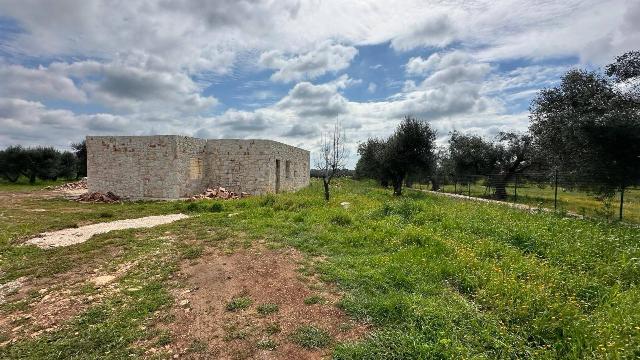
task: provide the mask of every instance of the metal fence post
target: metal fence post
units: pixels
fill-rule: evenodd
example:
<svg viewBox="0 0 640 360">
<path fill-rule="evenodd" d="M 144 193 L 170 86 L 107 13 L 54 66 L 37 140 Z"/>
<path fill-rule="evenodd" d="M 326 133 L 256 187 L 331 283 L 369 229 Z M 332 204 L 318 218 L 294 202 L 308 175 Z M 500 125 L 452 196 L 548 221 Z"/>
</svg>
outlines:
<svg viewBox="0 0 640 360">
<path fill-rule="evenodd" d="M 558 171 L 556 168 L 555 173 L 555 185 L 554 202 L 554 210 L 557 210 L 557 205 L 558 187 Z"/>
<path fill-rule="evenodd" d="M 454 193 L 457 193 L 457 177 L 455 177 L 454 180 Z"/>
<path fill-rule="evenodd" d="M 471 197 L 471 183 L 472 177 L 470 177 L 468 181 L 468 197 Z"/>
<path fill-rule="evenodd" d="M 516 173 L 515 177 L 514 192 L 514 203 L 517 202 L 517 194 L 518 180 L 518 176 Z"/>
</svg>

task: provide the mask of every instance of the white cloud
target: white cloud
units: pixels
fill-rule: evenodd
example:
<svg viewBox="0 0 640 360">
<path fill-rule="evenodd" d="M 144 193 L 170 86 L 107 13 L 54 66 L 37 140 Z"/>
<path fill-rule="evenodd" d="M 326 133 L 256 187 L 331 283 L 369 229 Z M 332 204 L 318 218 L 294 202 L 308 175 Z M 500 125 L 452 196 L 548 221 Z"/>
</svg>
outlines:
<svg viewBox="0 0 640 360">
<path fill-rule="evenodd" d="M 332 44 L 329 42 L 324 42 L 313 50 L 303 54 L 295 56 L 286 56 L 281 51 L 275 50 L 269 51 L 262 54 L 259 59 L 259 64 L 268 68 L 277 70 L 270 78 L 275 81 L 288 82 L 308 79 L 312 79 L 330 72 L 334 73 L 347 68 L 358 52 L 356 48 L 339 44 Z"/>
<path fill-rule="evenodd" d="M 444 132 L 453 127 L 488 132 L 526 123 L 526 115 L 506 113 L 505 102 L 528 98 L 541 86 L 551 86 L 566 67 L 545 65 L 545 59 L 575 57 L 582 63 L 603 64 L 624 51 L 636 48 L 640 41 L 640 2 L 621 0 L 576 0 L 536 2 L 521 0 L 436 1 L 410 0 L 383 3 L 371 0 L 347 1 L 250 0 L 246 1 L 162 0 L 112 2 L 92 1 L 0 1 L 0 13 L 15 20 L 22 30 L 0 40 L 0 146 L 18 142 L 29 144 L 63 144 L 89 133 L 142 134 L 158 133 L 201 134 L 216 137 L 267 137 L 304 145 L 338 117 L 345 121 L 353 141 L 389 134 L 404 114 L 424 117 Z M 369 93 L 399 89 L 385 101 L 352 102 L 343 92 L 346 87 L 357 82 L 345 75 L 333 81 L 316 84 L 317 78 L 346 71 L 357 58 L 358 46 L 387 44 L 397 52 L 430 50 L 409 60 L 404 69 L 408 78 L 388 77 L 390 62 L 362 50 L 359 56 L 372 56 L 359 64 L 371 77 L 352 71 L 364 80 Z M 226 79 L 238 80 L 265 67 L 273 69 L 272 79 L 289 85 L 277 84 L 265 91 L 265 82 L 251 89 L 247 80 L 246 92 L 230 96 L 247 96 L 256 105 L 212 115 L 219 100 L 203 92 L 210 86 L 219 91 Z M 82 111 L 47 108 L 50 99 L 82 104 Z M 499 73 L 495 60 L 523 60 L 524 67 Z M 80 114 L 95 106 L 105 113 Z M 528 66 L 527 58 L 540 63 Z"/>
<path fill-rule="evenodd" d="M 84 102 L 87 100 L 84 92 L 76 87 L 73 80 L 63 75 L 50 72 L 42 67 L 32 69 L 17 65 L 0 65 L 0 96 L 20 96 L 26 98 L 39 98 L 56 99 L 77 102 Z"/>
<path fill-rule="evenodd" d="M 410 58 L 405 67 L 407 74 L 412 75 L 425 75 L 435 70 L 439 70 L 456 66 L 469 64 L 474 61 L 473 57 L 469 54 L 461 51 L 453 51 L 443 55 L 439 53 L 434 53 L 426 59 L 419 57 L 414 57 Z"/>
<path fill-rule="evenodd" d="M 131 66 L 117 62 L 105 63 L 94 61 L 80 61 L 71 63 L 53 63 L 46 67 L 41 66 L 33 69 L 17 65 L 0 66 L 0 80 L 4 84 L 0 91 L 0 96 L 18 96 L 36 100 L 47 99 L 64 100 L 77 103 L 93 101 L 113 110 L 130 112 L 151 110 L 156 111 L 170 109 L 181 113 L 202 111 L 217 105 L 217 100 L 213 97 L 200 95 L 202 89 L 185 73 L 154 70 Z"/>
</svg>

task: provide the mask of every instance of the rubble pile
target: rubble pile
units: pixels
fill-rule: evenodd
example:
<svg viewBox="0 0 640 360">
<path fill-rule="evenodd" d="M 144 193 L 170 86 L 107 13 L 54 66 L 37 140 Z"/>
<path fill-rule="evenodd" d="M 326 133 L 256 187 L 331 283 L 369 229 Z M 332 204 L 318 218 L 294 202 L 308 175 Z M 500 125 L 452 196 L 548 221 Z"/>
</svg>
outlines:
<svg viewBox="0 0 640 360">
<path fill-rule="evenodd" d="M 50 190 L 59 191 L 80 190 L 85 190 L 88 188 L 87 185 L 87 180 L 88 179 L 84 178 L 78 181 L 65 183 L 57 186 L 48 186 L 43 189 Z"/>
<path fill-rule="evenodd" d="M 238 193 L 228 190 L 223 187 L 219 187 L 211 189 L 211 188 L 206 189 L 203 193 L 192 196 L 190 199 L 194 200 L 201 199 L 237 199 L 246 197 L 250 195 L 249 193 L 245 192 Z"/>
<path fill-rule="evenodd" d="M 88 192 L 79 196 L 75 201 L 82 202 L 93 202 L 112 203 L 121 201 L 121 198 L 115 194 L 111 192 L 104 193 L 100 192 Z"/>
</svg>

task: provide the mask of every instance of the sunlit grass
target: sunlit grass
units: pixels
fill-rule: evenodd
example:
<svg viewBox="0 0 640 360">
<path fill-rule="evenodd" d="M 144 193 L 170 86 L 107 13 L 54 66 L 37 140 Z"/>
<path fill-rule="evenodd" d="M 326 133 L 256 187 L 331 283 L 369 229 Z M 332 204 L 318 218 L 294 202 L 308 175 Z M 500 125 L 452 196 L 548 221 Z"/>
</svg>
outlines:
<svg viewBox="0 0 640 360">
<path fill-rule="evenodd" d="M 166 280 L 179 260 L 190 261 L 206 246 L 247 246 L 252 240 L 295 247 L 311 256 L 323 256 L 313 267 L 324 281 L 332 282 L 346 294 L 338 305 L 352 317 L 371 324 L 372 333 L 359 342 L 331 344 L 336 359 L 380 358 L 637 358 L 640 354 L 640 229 L 622 224 L 567 218 L 551 213 L 531 213 L 498 205 L 454 199 L 408 190 L 402 198 L 393 198 L 390 189 L 383 189 L 370 182 L 338 180 L 332 188 L 332 201 L 324 203 L 320 182 L 298 192 L 228 201 L 210 211 L 215 201 L 198 201 L 192 218 L 152 229 L 120 231 L 97 236 L 84 244 L 50 251 L 13 245 L 16 238 L 73 223 L 99 221 L 189 210 L 189 203 L 133 203 L 105 205 L 71 203 L 64 200 L 33 200 L 20 209 L 0 209 L 15 218 L 1 221 L 5 231 L 0 234 L 2 281 L 25 275 L 47 276 L 106 259 L 109 248 L 118 248 L 118 262 L 140 259 L 144 266 L 127 277 L 127 282 L 146 284 L 140 299 L 121 294 L 84 314 L 64 330 L 39 339 L 27 340 L 0 351 L 0 356 L 31 358 L 82 357 L 137 355 L 131 346 L 142 336 L 137 329 L 154 313 L 161 313 L 168 302 Z M 47 212 L 29 213 L 28 208 L 45 208 Z M 346 201 L 352 205 L 346 210 L 339 203 Z M 82 334 L 73 347 L 74 333 Z M 103 212 L 113 213 L 113 217 L 101 217 Z M 175 240 L 163 240 L 168 232 Z M 276 332 L 277 324 L 264 333 Z"/>
</svg>

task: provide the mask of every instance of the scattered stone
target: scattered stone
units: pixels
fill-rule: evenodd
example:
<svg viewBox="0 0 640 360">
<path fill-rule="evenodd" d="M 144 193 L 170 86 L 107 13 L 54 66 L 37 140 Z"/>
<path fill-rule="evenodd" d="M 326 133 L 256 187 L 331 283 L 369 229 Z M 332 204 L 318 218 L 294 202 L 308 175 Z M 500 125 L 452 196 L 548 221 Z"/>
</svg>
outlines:
<svg viewBox="0 0 640 360">
<path fill-rule="evenodd" d="M 88 192 L 79 196 L 75 201 L 82 202 L 92 202 L 111 203 L 120 202 L 121 198 L 117 195 L 111 192 L 104 193 L 100 192 Z"/>
<path fill-rule="evenodd" d="M 81 180 L 73 182 L 69 182 L 61 185 L 55 186 L 48 186 L 43 189 L 50 190 L 59 191 L 80 190 L 85 190 L 88 188 L 87 185 L 87 178 L 85 177 L 81 179 Z"/>
<path fill-rule="evenodd" d="M 99 276 L 91 279 L 90 281 L 92 282 L 98 287 L 104 286 L 115 280 L 115 276 L 111 275 L 102 275 L 104 276 Z"/>
<path fill-rule="evenodd" d="M 0 304 L 2 304 L 6 301 L 5 297 L 21 288 L 23 284 L 26 280 L 28 278 L 24 277 L 20 277 L 12 281 L 2 284 L 0 284 Z"/>
<path fill-rule="evenodd" d="M 187 307 L 190 303 L 190 301 L 188 299 L 184 299 L 180 301 L 179 304 L 182 307 Z"/>
<path fill-rule="evenodd" d="M 223 187 L 218 187 L 216 188 L 210 188 L 206 189 L 203 193 L 195 195 L 190 198 L 191 200 L 204 199 L 237 199 L 247 197 L 251 195 L 246 192 L 242 192 L 238 193 L 228 190 Z"/>
<path fill-rule="evenodd" d="M 350 202 L 341 202 L 340 204 L 343 208 L 348 209 L 350 206 L 351 205 Z"/>
</svg>

